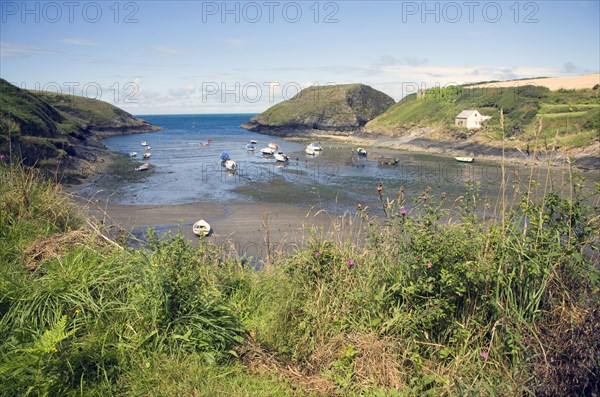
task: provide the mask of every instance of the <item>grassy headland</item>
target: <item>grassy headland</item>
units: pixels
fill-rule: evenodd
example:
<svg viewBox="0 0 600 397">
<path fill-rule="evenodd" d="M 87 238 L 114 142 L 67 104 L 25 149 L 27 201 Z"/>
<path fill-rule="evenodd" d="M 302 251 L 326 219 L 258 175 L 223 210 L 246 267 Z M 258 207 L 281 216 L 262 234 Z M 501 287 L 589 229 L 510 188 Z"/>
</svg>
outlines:
<svg viewBox="0 0 600 397">
<path fill-rule="evenodd" d="M 92 174 L 99 157 L 108 155 L 98 140 L 105 135 L 155 131 L 160 129 L 108 103 L 93 99 L 69 95 L 22 90 L 0 78 L 0 154 L 14 156 L 13 160 L 42 169 L 45 173 L 65 182 L 74 182 Z"/>
<path fill-rule="evenodd" d="M 205 240 L 195 248 L 179 235 L 158 237 L 151 233 L 142 249 L 128 247 L 126 236 L 116 241 L 105 237 L 101 226 L 84 221 L 58 185 L 38 179 L 30 169 L 0 166 L 0 394 L 8 396 L 34 395 L 289 396 L 317 395 L 420 396 L 592 395 L 599 392 L 600 341 L 596 333 L 600 319 L 600 282 L 598 276 L 598 188 L 593 197 L 582 197 L 575 172 L 568 185 L 549 190 L 547 181 L 527 180 L 516 189 L 514 210 L 493 221 L 479 207 L 477 186 L 466 184 L 464 196 L 453 205 L 445 205 L 445 193 L 427 190 L 417 197 L 406 197 L 398 186 L 382 186 L 379 192 L 385 216 L 376 220 L 365 207 L 352 216 L 336 220 L 340 229 L 354 232 L 327 239 L 315 228 L 304 246 L 289 254 L 273 255 L 259 272 L 250 267 L 247 259 L 232 255 Z M 403 204 L 413 201 L 412 209 L 406 214 Z"/>
</svg>

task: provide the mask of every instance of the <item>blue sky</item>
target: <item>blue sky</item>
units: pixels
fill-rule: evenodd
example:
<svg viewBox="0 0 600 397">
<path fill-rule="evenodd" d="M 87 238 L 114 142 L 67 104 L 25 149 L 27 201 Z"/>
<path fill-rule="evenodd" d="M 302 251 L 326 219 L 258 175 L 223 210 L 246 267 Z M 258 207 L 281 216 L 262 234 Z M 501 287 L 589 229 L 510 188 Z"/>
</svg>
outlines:
<svg viewBox="0 0 600 397">
<path fill-rule="evenodd" d="M 311 85 L 340 84 L 360 82 L 386 92 L 397 100 L 418 88 L 458 83 L 544 76 L 559 76 L 600 72 L 600 2 L 596 1 L 367 1 L 28 1 L 2 1 L 0 5 L 0 77 L 25 88 L 42 89 L 99 98 L 135 114 L 218 113 L 255 113 L 292 96 L 300 89 Z"/>
</svg>

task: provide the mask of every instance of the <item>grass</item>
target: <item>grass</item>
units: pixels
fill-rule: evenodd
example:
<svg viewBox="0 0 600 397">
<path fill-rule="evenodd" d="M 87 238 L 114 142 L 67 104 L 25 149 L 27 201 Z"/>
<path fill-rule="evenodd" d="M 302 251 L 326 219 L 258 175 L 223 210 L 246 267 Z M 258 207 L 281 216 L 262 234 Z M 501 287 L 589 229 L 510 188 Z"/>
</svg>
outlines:
<svg viewBox="0 0 600 397">
<path fill-rule="evenodd" d="M 489 216 L 481 206 L 477 185 L 467 183 L 465 194 L 451 203 L 444 193 L 426 189 L 416 198 L 407 198 L 396 186 L 382 186 L 379 200 L 385 215 L 377 219 L 365 208 L 332 221 L 341 234 L 333 236 L 312 228 L 304 245 L 291 253 L 273 254 L 258 272 L 247 261 L 204 240 L 194 247 L 179 234 L 156 236 L 150 231 L 142 248 L 131 248 L 124 237 L 116 241 L 105 236 L 101 226 L 84 221 L 58 186 L 40 179 L 31 170 L 16 166 L 0 166 L 0 395 L 136 395 L 273 396 L 422 396 L 591 395 L 598 392 L 600 344 L 595 331 L 600 320 L 600 284 L 598 272 L 598 191 L 586 196 L 575 173 L 567 169 L 568 183 L 550 190 L 551 181 L 523 175 L 503 219 Z M 403 212 L 408 199 L 412 201 L 411 211 Z"/>
</svg>

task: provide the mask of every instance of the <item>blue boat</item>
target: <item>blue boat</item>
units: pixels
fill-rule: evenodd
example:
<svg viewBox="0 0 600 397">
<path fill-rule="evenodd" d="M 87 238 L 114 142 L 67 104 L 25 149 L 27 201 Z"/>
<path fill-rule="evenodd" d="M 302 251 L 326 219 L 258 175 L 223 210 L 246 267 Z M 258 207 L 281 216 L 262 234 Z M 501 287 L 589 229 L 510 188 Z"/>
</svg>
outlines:
<svg viewBox="0 0 600 397">
<path fill-rule="evenodd" d="M 221 160 L 224 161 L 229 160 L 230 158 L 229 154 L 226 152 L 222 152 L 220 155 Z"/>
<path fill-rule="evenodd" d="M 246 149 L 249 151 L 253 151 L 255 150 L 255 146 L 252 144 L 250 143 L 246 145 Z"/>
</svg>

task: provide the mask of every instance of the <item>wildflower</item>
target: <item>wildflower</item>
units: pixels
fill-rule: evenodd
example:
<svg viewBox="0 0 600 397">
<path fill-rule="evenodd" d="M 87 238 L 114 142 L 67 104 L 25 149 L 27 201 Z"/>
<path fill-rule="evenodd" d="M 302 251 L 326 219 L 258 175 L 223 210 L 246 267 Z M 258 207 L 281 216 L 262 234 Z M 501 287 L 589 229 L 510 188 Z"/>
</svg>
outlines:
<svg viewBox="0 0 600 397">
<path fill-rule="evenodd" d="M 75 314 L 79 314 L 80 312 L 79 308 L 78 310 L 77 308 L 75 311 Z"/>
<path fill-rule="evenodd" d="M 427 200 L 427 195 L 425 194 L 423 194 L 421 198 L 424 202 L 425 201 Z"/>
<path fill-rule="evenodd" d="M 487 351 L 482 351 L 480 355 L 483 360 L 487 360 L 489 355 Z"/>
<path fill-rule="evenodd" d="M 441 194 L 441 198 L 444 199 L 446 198 L 447 193 L 446 192 L 442 192 Z"/>
<path fill-rule="evenodd" d="M 55 349 L 57 348 L 53 346 L 53 347 L 50 348 L 50 352 L 55 353 L 59 350 Z"/>
<path fill-rule="evenodd" d="M 426 266 L 429 268 L 431 268 L 433 265 L 431 261 L 430 261 L 426 263 Z"/>
<path fill-rule="evenodd" d="M 358 203 L 357 207 L 360 212 L 362 209 L 362 204 L 360 203 Z"/>
<path fill-rule="evenodd" d="M 354 266 L 355 264 L 354 260 L 352 259 L 348 259 L 347 263 L 350 268 Z"/>
<path fill-rule="evenodd" d="M 405 208 L 402 208 L 400 211 L 400 212 L 403 217 L 406 216 L 407 212 Z"/>
<path fill-rule="evenodd" d="M 321 255 L 321 253 L 320 252 L 316 252 L 315 255 L 315 257 L 319 258 Z"/>
</svg>

